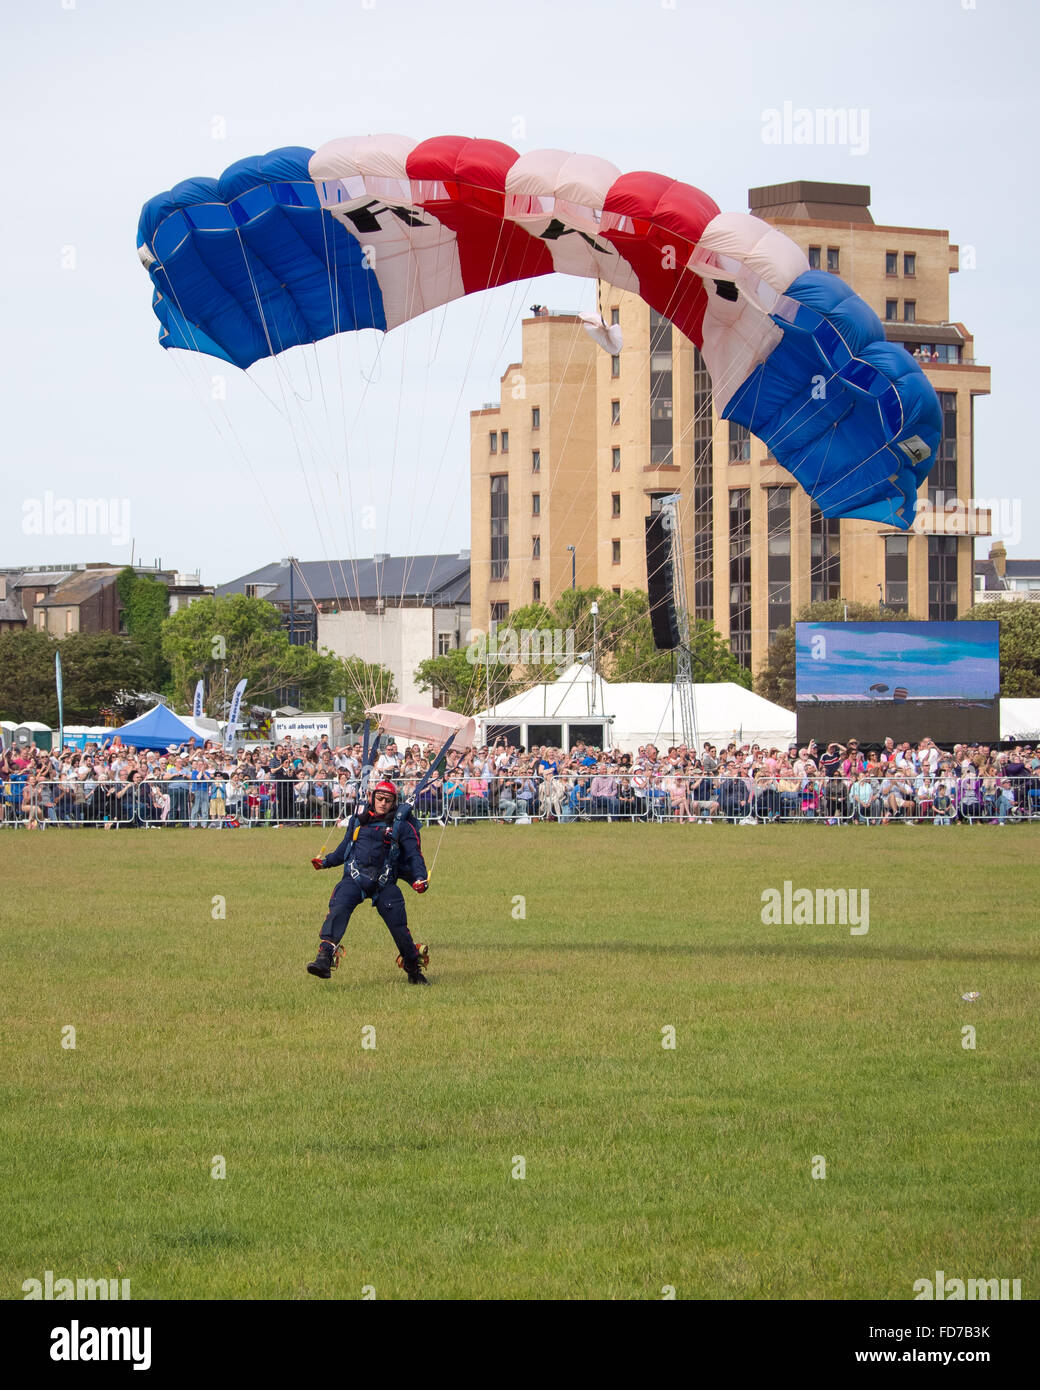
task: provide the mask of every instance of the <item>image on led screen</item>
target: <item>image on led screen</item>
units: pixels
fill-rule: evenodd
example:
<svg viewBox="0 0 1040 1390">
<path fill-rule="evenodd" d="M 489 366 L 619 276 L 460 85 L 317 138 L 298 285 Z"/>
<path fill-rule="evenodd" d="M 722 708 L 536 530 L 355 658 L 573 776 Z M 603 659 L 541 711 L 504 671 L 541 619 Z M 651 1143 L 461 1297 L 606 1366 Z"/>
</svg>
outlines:
<svg viewBox="0 0 1040 1390">
<path fill-rule="evenodd" d="M 796 690 L 799 736 L 843 742 L 849 737 L 875 741 L 891 736 L 898 741 L 920 739 L 995 740 L 999 734 L 999 625 L 993 621 L 944 623 L 910 622 L 874 623 L 800 623 L 796 625 Z"/>
</svg>

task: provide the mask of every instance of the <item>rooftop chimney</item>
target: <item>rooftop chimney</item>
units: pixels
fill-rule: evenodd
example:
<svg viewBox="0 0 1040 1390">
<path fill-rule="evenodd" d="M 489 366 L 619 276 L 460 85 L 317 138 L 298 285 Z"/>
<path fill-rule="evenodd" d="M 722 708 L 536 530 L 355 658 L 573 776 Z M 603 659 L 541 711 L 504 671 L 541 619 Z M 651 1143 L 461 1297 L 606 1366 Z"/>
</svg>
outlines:
<svg viewBox="0 0 1040 1390">
<path fill-rule="evenodd" d="M 1001 579 L 1006 578 L 1006 562 L 1007 558 L 1006 547 L 1002 541 L 997 541 L 990 546 L 989 559 L 994 565 L 996 572 Z"/>
</svg>

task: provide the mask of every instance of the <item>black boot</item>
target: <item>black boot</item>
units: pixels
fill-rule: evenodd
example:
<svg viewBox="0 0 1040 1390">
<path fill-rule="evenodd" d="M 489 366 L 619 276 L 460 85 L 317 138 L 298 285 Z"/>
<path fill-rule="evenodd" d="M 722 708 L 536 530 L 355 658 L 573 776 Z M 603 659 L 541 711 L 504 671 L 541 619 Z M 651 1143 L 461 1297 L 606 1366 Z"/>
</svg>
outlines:
<svg viewBox="0 0 1040 1390">
<path fill-rule="evenodd" d="M 406 963 L 400 954 L 397 959 L 398 966 L 405 970 L 410 984 L 426 985 L 430 983 L 423 973 L 423 968 L 429 966 L 429 948 L 422 943 L 415 943 L 416 955 L 410 963 Z"/>
<path fill-rule="evenodd" d="M 335 944 L 330 941 L 322 940 L 315 960 L 308 964 L 306 968 L 309 973 L 323 979 L 329 979 L 333 968 L 337 964 Z"/>
</svg>

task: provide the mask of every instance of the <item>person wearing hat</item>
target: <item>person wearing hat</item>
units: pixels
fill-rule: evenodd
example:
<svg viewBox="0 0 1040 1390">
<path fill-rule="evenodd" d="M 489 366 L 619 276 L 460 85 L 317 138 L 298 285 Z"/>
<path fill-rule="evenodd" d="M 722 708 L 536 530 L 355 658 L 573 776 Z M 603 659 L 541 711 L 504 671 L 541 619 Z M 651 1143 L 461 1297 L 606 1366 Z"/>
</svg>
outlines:
<svg viewBox="0 0 1040 1390">
<path fill-rule="evenodd" d="M 377 782 L 367 803 L 351 817 L 343 840 L 331 854 L 311 860 L 315 870 L 344 866 L 343 877 L 331 896 L 327 915 L 320 931 L 318 955 L 306 968 L 310 974 L 328 980 L 341 952 L 340 943 L 353 910 L 369 897 L 379 913 L 398 947 L 398 961 L 411 984 L 428 985 L 422 966 L 428 963 L 428 950 L 415 944 L 408 928 L 405 902 L 396 880 L 404 878 L 418 894 L 428 889 L 428 873 L 422 854 L 418 829 L 407 805 L 397 814 L 397 791 L 391 782 Z"/>
</svg>

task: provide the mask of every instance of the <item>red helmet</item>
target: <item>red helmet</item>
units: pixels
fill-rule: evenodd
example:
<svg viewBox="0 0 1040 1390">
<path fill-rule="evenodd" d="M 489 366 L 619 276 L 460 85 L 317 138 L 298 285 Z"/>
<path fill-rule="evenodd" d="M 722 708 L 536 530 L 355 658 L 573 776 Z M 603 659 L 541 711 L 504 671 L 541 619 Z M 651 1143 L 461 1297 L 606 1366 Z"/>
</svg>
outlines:
<svg viewBox="0 0 1040 1390">
<path fill-rule="evenodd" d="M 384 792 L 390 794 L 396 803 L 398 794 L 396 789 L 393 784 L 385 780 L 381 780 L 371 790 L 370 799 L 374 805 L 375 792 Z"/>
</svg>

